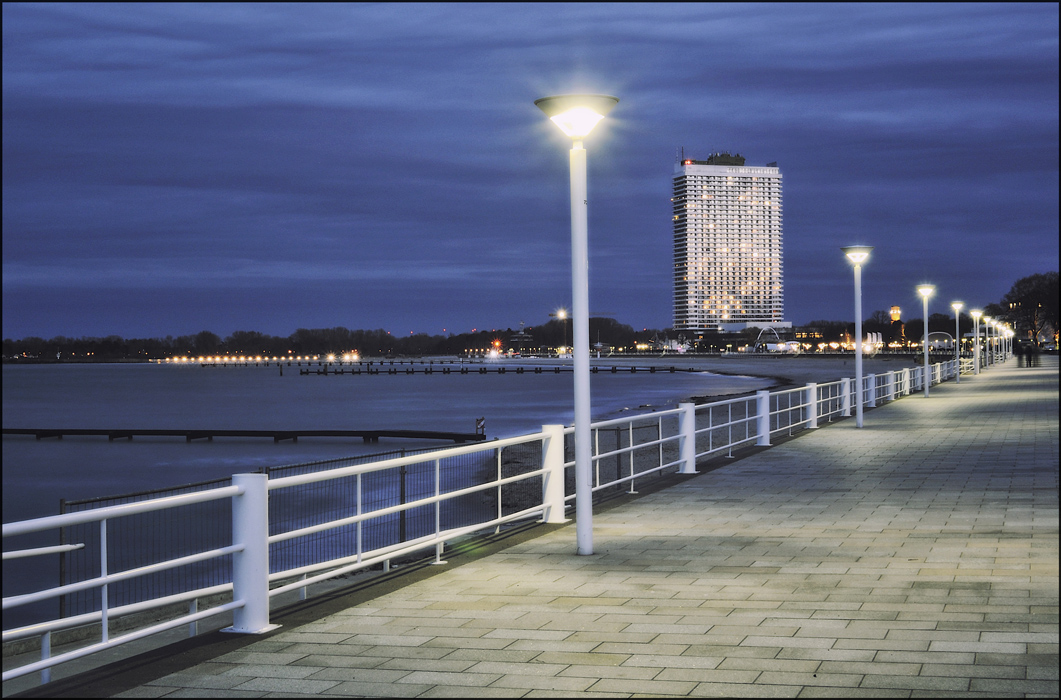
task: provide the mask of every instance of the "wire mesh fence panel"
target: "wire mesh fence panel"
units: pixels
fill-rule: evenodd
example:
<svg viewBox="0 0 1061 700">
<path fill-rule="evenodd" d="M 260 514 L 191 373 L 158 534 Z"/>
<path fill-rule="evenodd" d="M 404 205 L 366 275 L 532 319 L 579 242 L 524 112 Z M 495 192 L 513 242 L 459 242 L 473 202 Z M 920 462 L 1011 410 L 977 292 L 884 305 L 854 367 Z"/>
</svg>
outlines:
<svg viewBox="0 0 1061 700">
<path fill-rule="evenodd" d="M 500 507 L 499 516 L 505 516 L 541 504 L 543 496 L 543 483 L 541 475 L 501 485 L 496 491 L 495 499 L 499 499 Z M 507 446 L 500 451 L 499 463 L 501 479 L 520 475 L 539 470 L 542 466 L 542 444 L 539 440 Z"/>
<path fill-rule="evenodd" d="M 226 499 L 125 516 L 107 521 L 107 571 L 112 574 L 153 564 L 166 560 L 226 546 L 231 543 L 231 503 Z M 108 606 L 113 607 L 220 584 L 231 580 L 231 557 L 222 557 L 108 584 Z M 61 528 L 60 541 L 65 544 L 84 544 L 84 548 L 60 554 L 59 578 L 61 585 L 81 582 L 101 575 L 101 530 L 98 521 Z M 73 513 L 104 507 L 214 489 L 229 485 L 231 479 L 218 479 L 166 489 L 140 492 L 113 497 L 60 502 L 60 513 Z M 101 598 L 99 588 L 62 595 L 58 600 L 59 616 L 64 617 L 101 610 Z"/>
</svg>

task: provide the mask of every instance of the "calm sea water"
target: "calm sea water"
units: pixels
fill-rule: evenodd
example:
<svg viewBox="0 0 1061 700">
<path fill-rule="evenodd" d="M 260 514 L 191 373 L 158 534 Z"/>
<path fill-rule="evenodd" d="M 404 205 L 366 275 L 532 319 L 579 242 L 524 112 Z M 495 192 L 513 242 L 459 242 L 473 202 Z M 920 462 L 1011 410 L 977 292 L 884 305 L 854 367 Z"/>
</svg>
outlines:
<svg viewBox="0 0 1061 700">
<path fill-rule="evenodd" d="M 489 438 L 534 432 L 549 423 L 572 423 L 572 374 L 452 374 L 301 376 L 297 367 L 232 368 L 137 364 L 3 366 L 3 428 L 198 429 L 417 429 L 473 433 L 478 417 L 484 417 Z M 57 513 L 59 498 L 81 499 L 194 482 L 274 466 L 411 447 L 431 446 L 428 441 L 384 439 L 372 445 L 350 438 L 301 438 L 299 442 L 225 438 L 187 443 L 180 438 L 139 438 L 110 442 L 104 437 L 69 437 L 37 441 L 34 437 L 5 436 L 3 440 L 3 522 Z M 699 373 L 601 373 L 592 376 L 594 419 L 670 407 L 689 396 L 752 390 L 765 385 L 764 380 Z"/>
</svg>

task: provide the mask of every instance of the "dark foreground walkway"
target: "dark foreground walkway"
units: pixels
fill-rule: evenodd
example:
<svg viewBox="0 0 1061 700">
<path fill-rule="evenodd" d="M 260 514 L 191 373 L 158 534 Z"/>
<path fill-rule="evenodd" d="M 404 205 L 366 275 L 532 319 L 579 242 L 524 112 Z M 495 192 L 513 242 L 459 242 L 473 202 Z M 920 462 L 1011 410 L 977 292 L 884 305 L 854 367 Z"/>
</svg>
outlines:
<svg viewBox="0 0 1061 700">
<path fill-rule="evenodd" d="M 594 556 L 575 556 L 574 526 L 559 527 L 465 564 L 433 568 L 440 572 L 300 624 L 288 622 L 271 635 L 234 642 L 211 636 L 182 651 L 114 671 L 93 675 L 77 692 L 122 697 L 415 696 L 430 697 L 637 696 L 1058 696 L 1058 362 L 1046 356 L 1040 368 L 1008 366 L 932 389 L 931 399 L 913 396 L 868 412 L 862 431 L 849 419 L 596 514 Z"/>
</svg>

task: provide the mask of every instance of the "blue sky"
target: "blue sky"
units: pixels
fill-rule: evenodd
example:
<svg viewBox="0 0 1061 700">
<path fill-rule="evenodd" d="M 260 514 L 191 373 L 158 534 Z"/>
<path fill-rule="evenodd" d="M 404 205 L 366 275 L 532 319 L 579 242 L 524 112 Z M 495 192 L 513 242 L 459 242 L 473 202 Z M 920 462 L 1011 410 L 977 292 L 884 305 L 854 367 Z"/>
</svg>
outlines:
<svg viewBox="0 0 1061 700">
<path fill-rule="evenodd" d="M 589 139 L 590 306 L 635 328 L 672 325 L 671 175 L 679 147 L 695 159 L 723 149 L 743 154 L 751 166 L 776 161 L 784 174 L 785 306 L 788 320 L 852 319 L 852 275 L 838 247 L 860 242 L 877 247 L 863 275 L 865 314 L 899 304 L 908 318 L 921 316 L 915 285 L 928 281 L 939 287 L 934 312 L 959 299 L 973 306 L 997 301 L 1019 277 L 1058 269 L 1058 4 L 459 4 L 187 5 L 3 4 L 3 336 L 157 336 L 250 329 L 284 336 L 301 327 L 384 328 L 396 334 L 458 332 L 539 324 L 571 298 L 566 139 L 532 104 L 537 97 L 570 92 L 614 93 L 622 101 Z"/>
</svg>

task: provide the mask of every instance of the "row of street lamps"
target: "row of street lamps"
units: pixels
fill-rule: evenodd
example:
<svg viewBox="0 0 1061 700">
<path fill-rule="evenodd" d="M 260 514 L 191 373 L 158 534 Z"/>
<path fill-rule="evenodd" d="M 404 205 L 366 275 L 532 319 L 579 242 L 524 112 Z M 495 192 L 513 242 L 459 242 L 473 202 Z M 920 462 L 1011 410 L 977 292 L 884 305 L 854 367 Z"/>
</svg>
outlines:
<svg viewBox="0 0 1061 700">
<path fill-rule="evenodd" d="M 586 156 L 583 141 L 593 129 L 619 102 L 618 97 L 597 94 L 549 96 L 534 102 L 573 142 L 569 155 L 571 210 L 573 330 L 572 345 L 574 384 L 574 415 L 577 552 L 581 555 L 593 554 L 592 515 L 592 473 L 589 344 L 588 263 L 588 210 Z M 856 324 L 856 372 L 857 378 L 856 427 L 863 428 L 861 269 L 874 247 L 858 245 L 841 248 L 854 267 Z M 935 292 L 935 285 L 918 286 L 924 304 L 924 396 L 929 397 L 928 300 Z M 979 322 L 983 312 L 971 309 L 970 314 L 976 320 L 974 373 L 980 372 Z M 963 304 L 956 301 L 952 306 L 957 316 Z M 961 357 L 956 343 L 956 360 Z M 987 323 L 994 324 L 988 317 L 983 317 Z"/>
<path fill-rule="evenodd" d="M 856 333 L 856 382 L 857 390 L 856 427 L 863 428 L 862 387 L 863 380 L 862 367 L 862 325 L 861 290 L 861 268 L 873 249 L 872 246 L 855 245 L 840 248 L 854 267 Z M 918 285 L 917 290 L 923 301 L 924 330 L 923 335 L 924 369 L 923 379 L 924 395 L 928 399 L 930 391 L 929 365 L 928 300 L 935 293 L 936 287 L 930 284 Z M 995 331 L 995 339 L 1012 338 L 1013 332 L 1001 323 L 983 315 L 981 310 L 974 309 L 969 312 L 975 322 L 974 337 L 974 374 L 979 374 L 980 370 L 979 323 L 982 316 L 988 328 Z M 955 313 L 956 324 L 955 343 L 955 360 L 960 362 L 960 340 L 959 312 L 965 305 L 957 300 L 950 305 Z M 956 377 L 956 383 L 960 381 L 960 367 Z M 988 357 L 993 360 L 994 350 Z"/>
</svg>

